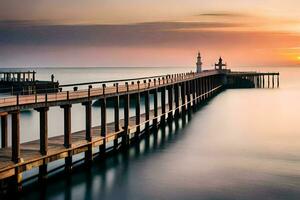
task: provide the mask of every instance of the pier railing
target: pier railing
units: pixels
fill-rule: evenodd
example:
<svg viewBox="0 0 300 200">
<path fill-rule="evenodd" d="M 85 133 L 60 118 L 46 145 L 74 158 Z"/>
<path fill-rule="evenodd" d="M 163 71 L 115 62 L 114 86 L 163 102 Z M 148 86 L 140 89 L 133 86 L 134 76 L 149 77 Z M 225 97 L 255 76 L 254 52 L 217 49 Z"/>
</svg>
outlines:
<svg viewBox="0 0 300 200">
<path fill-rule="evenodd" d="M 214 70 L 210 70 L 200 74 L 192 73 L 173 74 L 164 76 L 158 76 L 146 77 L 130 79 L 124 79 L 108 81 L 94 82 L 83 83 L 63 85 L 59 87 L 62 88 L 60 92 L 52 93 L 47 93 L 47 90 L 44 94 L 22 95 L 18 95 L 0 98 L 0 110 L 10 110 L 9 107 L 16 106 L 25 106 L 27 110 L 29 108 L 33 108 L 38 105 L 42 103 L 56 106 L 52 103 L 58 102 L 61 103 L 70 101 L 74 101 L 82 99 L 93 99 L 98 98 L 104 95 L 108 96 L 119 95 L 123 93 L 129 93 L 137 91 L 150 90 L 156 87 L 158 88 L 166 86 L 184 81 L 191 80 L 198 77 L 214 75 L 220 73 Z M 87 89 L 82 89 L 78 90 L 76 87 L 80 85 L 84 85 L 88 87 Z M 72 86 L 74 87 L 73 90 L 62 91 L 62 89 Z M 98 84 L 100 83 L 103 85 L 93 88 L 91 84 Z M 106 84 L 112 84 L 108 86 Z"/>
</svg>

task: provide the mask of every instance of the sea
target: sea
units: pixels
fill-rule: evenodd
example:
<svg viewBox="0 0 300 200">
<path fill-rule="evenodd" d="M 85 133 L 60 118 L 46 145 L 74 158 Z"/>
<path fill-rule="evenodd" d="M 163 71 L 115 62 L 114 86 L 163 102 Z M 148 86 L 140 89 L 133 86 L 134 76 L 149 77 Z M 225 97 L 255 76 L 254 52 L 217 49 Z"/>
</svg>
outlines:
<svg viewBox="0 0 300 200">
<path fill-rule="evenodd" d="M 116 154 L 111 154 L 104 159 L 95 159 L 92 167 L 86 168 L 80 160 L 75 164 L 71 175 L 67 175 L 63 172 L 63 168 L 53 171 L 49 174 L 46 184 L 38 184 L 37 179 L 30 179 L 23 184 L 23 192 L 19 194 L 18 199 L 40 199 L 67 200 L 71 199 L 132 200 L 229 200 L 233 199 L 250 200 L 271 200 L 300 199 L 300 68 L 290 67 L 247 67 L 240 68 L 236 67 L 231 70 L 269 72 L 280 72 L 280 88 L 229 89 L 222 92 L 198 109 L 166 126 L 162 127 L 127 150 Z M 61 85 L 82 82 L 112 80 L 178 73 L 192 71 L 195 67 L 156 67 L 150 68 L 138 67 L 108 68 L 69 68 L 1 69 L 1 71 L 26 70 L 36 70 L 38 80 L 50 80 L 52 73 Z M 27 110 L 21 113 L 21 142 L 25 142 L 38 139 L 39 135 L 38 113 L 33 110 Z M 51 107 L 49 111 L 49 137 L 63 135 L 63 110 L 58 107 Z M 84 107 L 80 104 L 72 105 L 72 132 L 85 129 Z M 100 110 L 99 106 L 93 106 L 93 126 L 100 125 Z M 113 109 L 109 108 L 107 113 L 109 122 L 113 120 Z M 38 172 L 34 170 L 24 173 L 24 178 Z M 62 163 L 50 164 L 48 170 L 54 169 Z M 132 107 L 131 115 L 135 114 Z"/>
</svg>

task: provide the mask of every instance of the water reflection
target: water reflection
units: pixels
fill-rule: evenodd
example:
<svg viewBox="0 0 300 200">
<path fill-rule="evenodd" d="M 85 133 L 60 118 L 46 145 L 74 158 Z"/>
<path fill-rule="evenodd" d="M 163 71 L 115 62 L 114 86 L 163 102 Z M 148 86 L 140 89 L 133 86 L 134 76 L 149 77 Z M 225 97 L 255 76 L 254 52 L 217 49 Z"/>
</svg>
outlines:
<svg viewBox="0 0 300 200">
<path fill-rule="evenodd" d="M 112 155 L 105 159 L 95 159 L 92 168 L 87 168 L 83 165 L 74 168 L 73 175 L 69 176 L 62 172 L 58 172 L 52 176 L 47 180 L 47 184 L 41 185 L 34 183 L 25 186 L 23 194 L 21 194 L 20 199 L 32 199 L 38 197 L 38 199 L 62 199 L 66 200 L 75 199 L 99 199 L 96 197 L 101 197 L 101 199 L 111 198 L 116 199 L 126 198 L 126 192 L 131 190 L 129 181 L 134 181 L 130 178 L 131 168 L 131 163 L 135 163 L 135 168 L 137 164 L 142 165 L 144 159 L 149 160 L 157 153 L 164 150 L 168 145 L 172 145 L 178 138 L 180 129 L 184 129 L 187 119 L 186 117 L 182 117 L 171 123 L 167 123 L 159 127 L 157 131 L 151 131 L 151 134 L 146 134 L 140 142 L 133 145 L 128 149 Z M 121 190 L 123 193 L 114 193 L 114 190 Z M 35 188 L 39 186 L 38 190 Z"/>
</svg>

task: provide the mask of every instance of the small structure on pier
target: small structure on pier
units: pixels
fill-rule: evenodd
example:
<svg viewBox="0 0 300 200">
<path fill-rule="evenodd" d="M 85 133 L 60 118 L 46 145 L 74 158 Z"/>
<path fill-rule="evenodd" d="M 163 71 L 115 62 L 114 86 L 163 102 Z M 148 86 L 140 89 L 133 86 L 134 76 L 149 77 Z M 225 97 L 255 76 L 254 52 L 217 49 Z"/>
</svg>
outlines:
<svg viewBox="0 0 300 200">
<path fill-rule="evenodd" d="M 58 91 L 59 84 L 58 82 L 54 82 L 54 76 L 53 76 L 51 81 L 44 81 L 36 80 L 36 72 L 34 71 L 17 71 L 19 72 L 13 71 L 15 72 L 0 72 L 0 93 L 21 94 L 47 93 L 56 92 Z"/>
<path fill-rule="evenodd" d="M 197 60 L 196 65 L 196 72 L 199 73 L 202 71 L 202 64 L 200 52 L 198 52 Z"/>
<path fill-rule="evenodd" d="M 224 61 L 223 60 L 221 56 L 219 59 L 219 62 L 215 64 L 215 69 L 218 70 L 222 70 L 226 68 L 227 64 L 222 62 Z"/>
</svg>

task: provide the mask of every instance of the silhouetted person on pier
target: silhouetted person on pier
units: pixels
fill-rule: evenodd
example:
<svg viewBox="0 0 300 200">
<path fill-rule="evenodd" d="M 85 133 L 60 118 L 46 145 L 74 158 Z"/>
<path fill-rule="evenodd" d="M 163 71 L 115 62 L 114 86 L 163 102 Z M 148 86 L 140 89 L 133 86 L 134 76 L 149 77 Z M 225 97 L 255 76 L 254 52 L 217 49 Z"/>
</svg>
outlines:
<svg viewBox="0 0 300 200">
<path fill-rule="evenodd" d="M 54 74 L 52 74 L 51 77 L 51 81 L 54 82 Z"/>
</svg>

